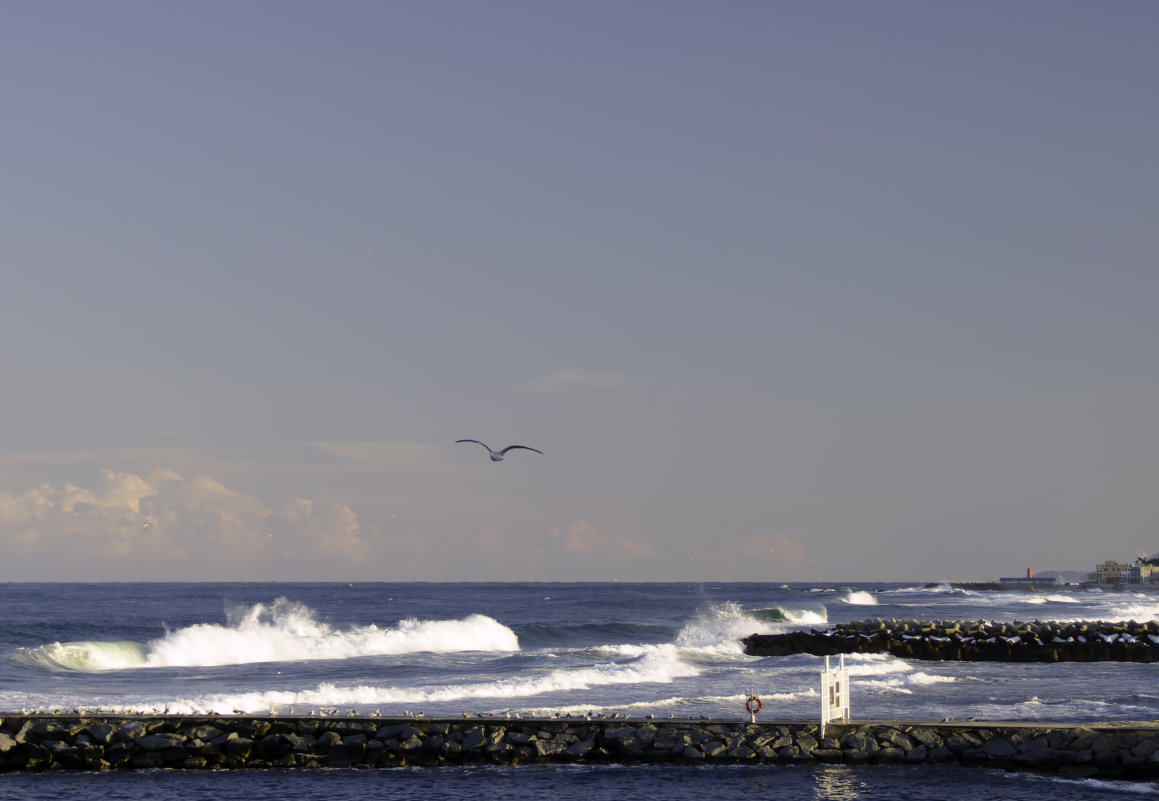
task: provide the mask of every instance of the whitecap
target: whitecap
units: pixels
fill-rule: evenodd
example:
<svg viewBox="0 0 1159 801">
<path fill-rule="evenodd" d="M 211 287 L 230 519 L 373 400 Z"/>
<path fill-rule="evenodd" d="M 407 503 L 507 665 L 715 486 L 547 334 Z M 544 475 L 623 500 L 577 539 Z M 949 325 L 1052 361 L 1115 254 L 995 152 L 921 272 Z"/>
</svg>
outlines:
<svg viewBox="0 0 1159 801">
<path fill-rule="evenodd" d="M 655 683 L 669 683 L 677 679 L 698 675 L 700 670 L 682 659 L 674 644 L 648 646 L 642 656 L 630 661 L 604 663 L 581 668 L 554 669 L 537 676 L 514 677 L 485 682 L 404 687 L 360 685 L 347 686 L 329 682 L 312 689 L 297 691 L 272 691 L 226 694 L 184 700 L 177 705 L 189 710 L 204 710 L 219 713 L 240 709 L 248 713 L 291 706 L 304 708 L 431 704 L 493 699 L 521 699 L 549 693 L 582 691 L 603 686 Z"/>
<path fill-rule="evenodd" d="M 24 661 L 75 670 L 98 671 L 132 668 L 199 667 L 290 661 L 335 660 L 378 655 L 422 652 L 519 651 L 518 638 L 511 629 L 490 617 L 474 614 L 459 620 L 428 620 L 406 619 L 383 629 L 374 624 L 339 629 L 317 620 L 311 608 L 279 597 L 272 605 L 259 604 L 229 611 L 226 624 L 203 623 L 177 629 L 144 645 L 131 642 L 91 642 L 55 643 L 22 652 Z"/>
</svg>

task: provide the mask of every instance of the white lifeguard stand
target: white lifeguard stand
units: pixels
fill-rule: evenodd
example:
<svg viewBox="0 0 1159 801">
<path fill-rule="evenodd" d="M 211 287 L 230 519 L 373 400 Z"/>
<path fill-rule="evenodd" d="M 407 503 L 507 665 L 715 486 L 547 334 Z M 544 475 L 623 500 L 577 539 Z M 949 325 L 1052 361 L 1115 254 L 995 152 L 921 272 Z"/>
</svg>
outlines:
<svg viewBox="0 0 1159 801">
<path fill-rule="evenodd" d="M 825 662 L 825 669 L 821 674 L 821 700 L 820 737 L 824 737 L 826 724 L 832 720 L 845 719 L 849 718 L 849 679 L 843 653 L 840 657 L 840 667 L 834 671 L 830 666 L 830 658 L 826 655 Z"/>
</svg>

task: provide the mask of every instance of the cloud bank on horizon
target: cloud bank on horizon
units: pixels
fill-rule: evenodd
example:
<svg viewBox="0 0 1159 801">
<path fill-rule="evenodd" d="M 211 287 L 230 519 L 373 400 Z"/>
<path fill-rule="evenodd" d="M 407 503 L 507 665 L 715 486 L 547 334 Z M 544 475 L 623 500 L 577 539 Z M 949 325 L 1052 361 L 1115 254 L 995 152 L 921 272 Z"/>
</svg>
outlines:
<svg viewBox="0 0 1159 801">
<path fill-rule="evenodd" d="M 548 579 L 573 579 L 593 573 L 609 579 L 647 575 L 658 555 L 647 542 L 600 532 L 584 520 L 532 527 L 519 536 L 486 523 L 454 534 L 403 525 L 364 525 L 350 505 L 333 501 L 320 503 L 294 494 L 269 499 L 242 492 L 206 475 L 185 476 L 163 467 L 142 474 L 101 468 L 90 485 L 44 483 L 18 492 L 0 490 L 0 546 L 6 554 L 6 580 L 51 580 L 62 570 L 81 580 L 340 580 L 467 579 L 483 568 L 508 581 L 533 576 Z M 755 556 L 770 564 L 773 546 L 766 537 L 726 546 L 721 553 L 697 552 L 706 562 L 737 567 Z M 804 547 L 781 538 L 777 544 L 790 550 L 779 558 L 782 565 L 805 561 Z M 345 451 L 365 451 L 371 443 L 354 443 Z M 379 452 L 389 450 L 388 443 L 377 443 Z"/>
</svg>

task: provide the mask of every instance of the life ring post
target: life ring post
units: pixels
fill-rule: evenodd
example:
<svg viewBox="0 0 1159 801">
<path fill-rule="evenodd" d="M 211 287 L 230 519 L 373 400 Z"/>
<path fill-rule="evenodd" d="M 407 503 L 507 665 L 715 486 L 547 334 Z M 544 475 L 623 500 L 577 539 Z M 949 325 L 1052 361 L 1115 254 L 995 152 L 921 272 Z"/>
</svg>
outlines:
<svg viewBox="0 0 1159 801">
<path fill-rule="evenodd" d="M 746 711 L 750 714 L 750 722 L 755 723 L 756 715 L 760 712 L 763 707 L 762 701 L 754 692 L 750 690 L 746 699 L 745 706 Z"/>
</svg>

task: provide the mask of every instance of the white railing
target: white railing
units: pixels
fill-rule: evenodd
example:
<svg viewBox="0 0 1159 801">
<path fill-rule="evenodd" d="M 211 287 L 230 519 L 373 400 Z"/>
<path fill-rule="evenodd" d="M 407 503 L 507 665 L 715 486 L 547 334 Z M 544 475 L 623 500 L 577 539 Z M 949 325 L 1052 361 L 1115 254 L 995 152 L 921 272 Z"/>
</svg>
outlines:
<svg viewBox="0 0 1159 801">
<path fill-rule="evenodd" d="M 848 719 L 849 715 L 849 679 L 843 653 L 840 658 L 840 667 L 835 670 L 831 669 L 828 655 L 825 660 L 825 669 L 821 674 L 821 701 L 820 734 L 824 738 L 826 724 L 833 720 Z"/>
</svg>

